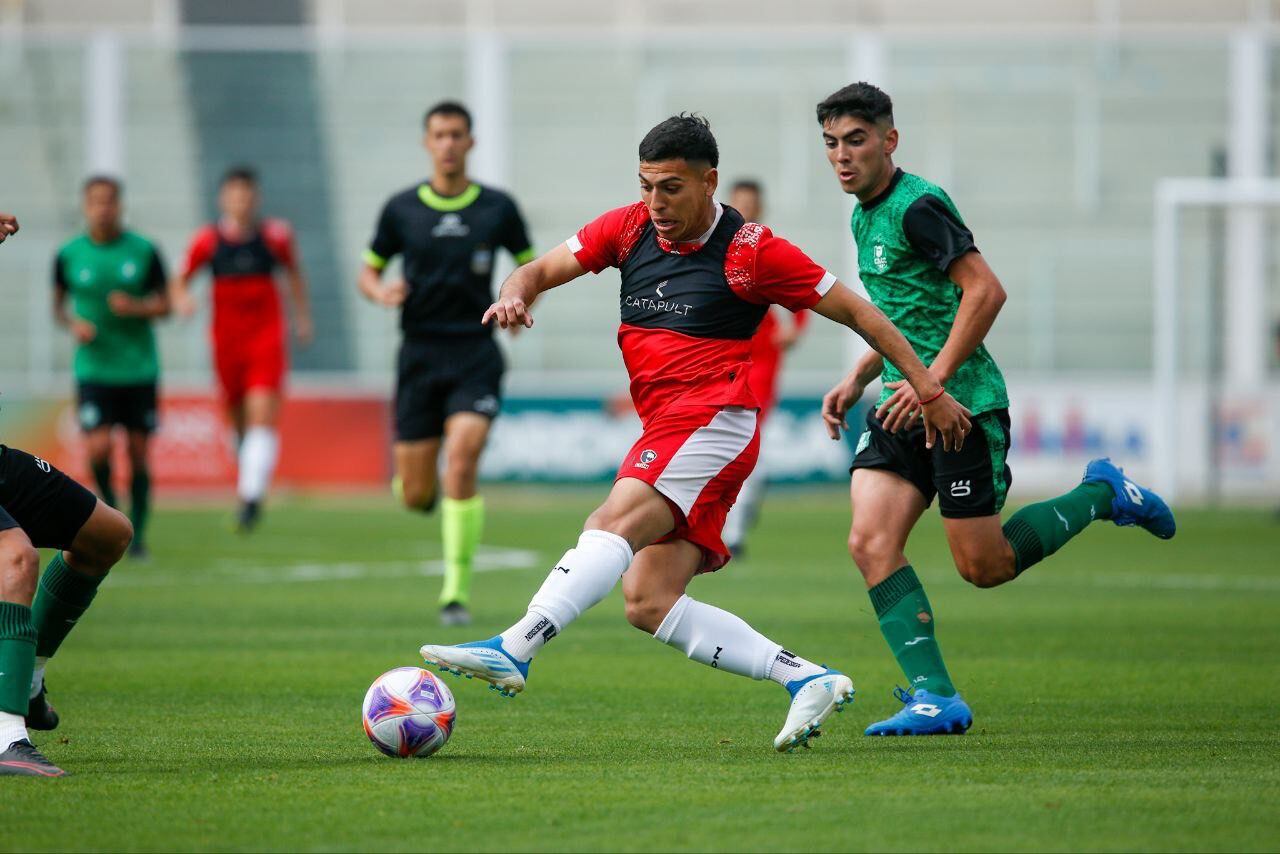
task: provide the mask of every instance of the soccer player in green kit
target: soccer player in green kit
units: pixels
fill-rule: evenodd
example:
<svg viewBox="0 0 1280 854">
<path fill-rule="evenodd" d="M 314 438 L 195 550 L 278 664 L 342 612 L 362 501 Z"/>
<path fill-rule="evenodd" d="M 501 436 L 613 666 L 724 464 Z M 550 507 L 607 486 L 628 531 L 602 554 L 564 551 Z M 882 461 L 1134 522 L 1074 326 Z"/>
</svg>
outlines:
<svg viewBox="0 0 1280 854">
<path fill-rule="evenodd" d="M 871 299 L 900 330 L 940 384 L 972 413 L 972 430 L 957 448 L 927 447 L 919 421 L 922 403 L 898 372 L 873 350 L 823 400 L 823 416 L 832 439 L 838 439 L 848 411 L 877 376 L 884 380 L 883 392 L 860 437 L 852 467 L 850 553 L 864 577 L 883 634 L 908 679 L 910 691 L 896 690 L 904 709 L 867 729 L 866 735 L 928 735 L 966 732 L 973 714 L 956 689 L 940 655 L 932 609 L 904 550 L 910 532 L 936 494 L 954 562 L 963 579 L 983 589 L 1006 583 L 1050 555 L 1095 520 L 1108 519 L 1121 526 L 1139 525 L 1164 540 L 1175 535 L 1174 515 L 1159 496 L 1135 484 L 1107 459 L 1090 461 L 1081 484 L 1065 494 L 1020 509 L 1002 524 L 1000 514 L 1012 476 L 1006 460 L 1011 431 L 1004 379 L 983 342 L 1007 296 L 945 190 L 894 166 L 893 158 L 898 142 L 890 97 L 873 85 L 857 82 L 832 94 L 816 107 L 827 155 L 843 191 L 859 198 L 851 221 L 861 277 Z"/>
<path fill-rule="evenodd" d="M 152 241 L 122 227 L 121 182 L 109 176 L 94 176 L 84 181 L 81 204 L 87 230 L 60 247 L 53 264 L 54 312 L 59 323 L 70 330 L 77 343 L 73 366 L 78 388 L 78 420 L 85 435 L 90 465 L 100 495 L 108 505 L 117 506 L 111 471 L 112 427 L 119 426 L 125 430 L 131 471 L 130 518 L 135 532 L 129 553 L 138 559 L 146 556 L 144 533 L 150 504 L 149 439 L 156 426 L 159 362 L 152 322 L 169 313 L 164 262 Z"/>
</svg>

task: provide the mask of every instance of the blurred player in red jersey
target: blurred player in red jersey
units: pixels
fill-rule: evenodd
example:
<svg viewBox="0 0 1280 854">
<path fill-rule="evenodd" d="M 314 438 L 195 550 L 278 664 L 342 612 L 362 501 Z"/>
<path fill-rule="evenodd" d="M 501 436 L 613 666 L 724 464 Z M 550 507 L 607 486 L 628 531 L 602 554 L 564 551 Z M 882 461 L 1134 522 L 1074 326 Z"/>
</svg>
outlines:
<svg viewBox="0 0 1280 854">
<path fill-rule="evenodd" d="M 777 387 L 785 353 L 796 344 L 808 322 L 807 311 L 789 312 L 778 306 L 772 306 L 765 315 L 752 339 L 749 384 L 760 406 L 759 417 L 762 430 L 769 414 L 776 405 L 778 398 Z M 733 556 L 742 556 L 747 534 L 756 521 L 767 485 L 768 473 L 762 464 L 758 465 L 743 484 L 736 502 L 727 517 L 723 534 L 724 542 Z M 730 206 L 739 211 L 747 222 L 761 223 L 763 215 L 763 189 L 757 180 L 743 179 L 735 182 L 731 189 Z"/>
<path fill-rule="evenodd" d="M 279 441 L 276 427 L 287 366 L 286 323 L 274 273 L 280 268 L 285 272 L 292 300 L 294 333 L 302 344 L 310 343 L 313 332 L 306 282 L 298 259 L 291 227 L 281 219 L 258 219 L 259 189 L 256 173 L 245 166 L 229 169 L 221 181 L 218 199 L 220 219 L 199 229 L 192 238 L 181 272 L 170 285 L 173 310 L 189 318 L 198 308 L 190 290 L 190 279 L 207 265 L 213 276 L 213 316 L 211 332 L 215 369 L 228 413 L 239 442 L 238 465 L 239 529 L 243 534 L 254 528 L 277 460 Z"/>
<path fill-rule="evenodd" d="M 716 201 L 718 147 L 705 119 L 682 114 L 653 127 L 639 146 L 640 201 L 605 213 L 545 255 L 513 272 L 483 319 L 505 328 L 534 325 L 529 308 L 539 294 L 586 274 L 617 266 L 621 274 L 619 342 L 643 432 L 623 461 L 608 499 L 589 516 L 577 543 L 555 565 L 520 620 L 494 638 L 458 645 L 423 645 L 423 659 L 455 673 L 478 677 L 509 696 L 524 690 L 532 658 L 549 641 L 622 582 L 627 618 L 635 626 L 710 668 L 781 684 L 791 696 L 790 709 L 773 747 L 781 752 L 806 744 L 827 717 L 853 697 L 853 685 L 846 675 L 795 655 L 729 612 L 690 598 L 685 590 L 696 575 L 721 569 L 730 557 L 721 538 L 725 517 L 759 453 L 758 404 L 747 380 L 752 337 L 772 303 L 794 311 L 809 308 L 855 330 L 916 384 L 932 444 L 959 446 L 969 426 L 965 410 L 933 379 L 905 339 L 878 309 L 849 290 L 792 244 Z M 627 677 L 606 665 L 582 677 L 618 685 Z"/>
</svg>

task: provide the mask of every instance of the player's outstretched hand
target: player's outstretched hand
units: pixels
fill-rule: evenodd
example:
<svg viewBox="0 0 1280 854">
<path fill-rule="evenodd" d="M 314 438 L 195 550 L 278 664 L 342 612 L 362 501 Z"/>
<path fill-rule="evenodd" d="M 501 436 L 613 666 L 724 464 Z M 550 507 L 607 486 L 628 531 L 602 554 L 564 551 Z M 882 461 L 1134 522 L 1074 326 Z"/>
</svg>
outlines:
<svg viewBox="0 0 1280 854">
<path fill-rule="evenodd" d="M 517 297 L 500 297 L 498 301 L 492 304 L 484 314 L 481 320 L 481 325 L 487 325 L 491 322 L 496 322 L 503 329 L 513 329 L 521 326 L 531 328 L 534 322 L 533 318 L 524 300 Z"/>
<path fill-rule="evenodd" d="M 925 431 L 926 447 L 931 449 L 940 437 L 944 451 L 959 451 L 963 446 L 965 437 L 971 428 L 970 412 L 949 394 L 944 392 L 941 396 L 933 399 L 921 407 Z"/>
<path fill-rule="evenodd" d="M 860 398 L 865 390 L 865 384 L 859 382 L 855 374 L 851 374 L 842 381 L 825 395 L 822 402 L 822 415 L 829 437 L 834 440 L 839 440 L 841 429 L 848 431 L 849 427 L 846 421 L 846 414 Z"/>
<path fill-rule="evenodd" d="M 188 291 L 182 290 L 171 293 L 170 300 L 171 307 L 174 313 L 183 318 L 190 318 L 194 316 L 198 307 L 197 303 L 193 295 Z"/>
<path fill-rule="evenodd" d="M 4 242 L 7 237 L 16 233 L 20 228 L 16 215 L 5 213 L 0 213 L 0 243 Z"/>
</svg>

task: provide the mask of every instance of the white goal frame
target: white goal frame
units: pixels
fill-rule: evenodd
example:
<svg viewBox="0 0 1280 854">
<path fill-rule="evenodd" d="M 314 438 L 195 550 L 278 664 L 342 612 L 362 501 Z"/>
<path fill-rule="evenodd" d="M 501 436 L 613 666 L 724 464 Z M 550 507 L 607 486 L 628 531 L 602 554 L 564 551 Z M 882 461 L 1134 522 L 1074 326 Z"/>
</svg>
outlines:
<svg viewBox="0 0 1280 854">
<path fill-rule="evenodd" d="M 1178 345 L 1181 323 L 1179 234 L 1181 209 L 1191 207 L 1280 207 L 1280 180 L 1244 178 L 1164 178 L 1156 183 L 1153 237 L 1153 289 L 1154 317 L 1153 360 L 1156 403 L 1153 414 L 1156 419 L 1153 431 L 1153 484 L 1167 499 L 1176 500 L 1179 488 L 1179 396 Z"/>
</svg>

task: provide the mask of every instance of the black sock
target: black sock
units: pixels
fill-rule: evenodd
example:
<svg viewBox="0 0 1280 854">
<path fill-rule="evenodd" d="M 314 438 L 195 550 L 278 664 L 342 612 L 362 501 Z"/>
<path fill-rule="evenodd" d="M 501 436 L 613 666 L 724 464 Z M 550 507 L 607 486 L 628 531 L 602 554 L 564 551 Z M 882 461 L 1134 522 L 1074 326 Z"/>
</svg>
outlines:
<svg viewBox="0 0 1280 854">
<path fill-rule="evenodd" d="M 114 508 L 117 504 L 111 480 L 111 465 L 109 459 L 100 462 L 92 463 L 91 468 L 100 496 L 105 503 Z"/>
<path fill-rule="evenodd" d="M 145 542 L 143 535 L 149 512 L 150 490 L 150 480 L 148 470 L 142 466 L 134 469 L 131 484 L 131 498 L 130 517 L 134 530 L 134 542 L 139 543 Z"/>
</svg>

